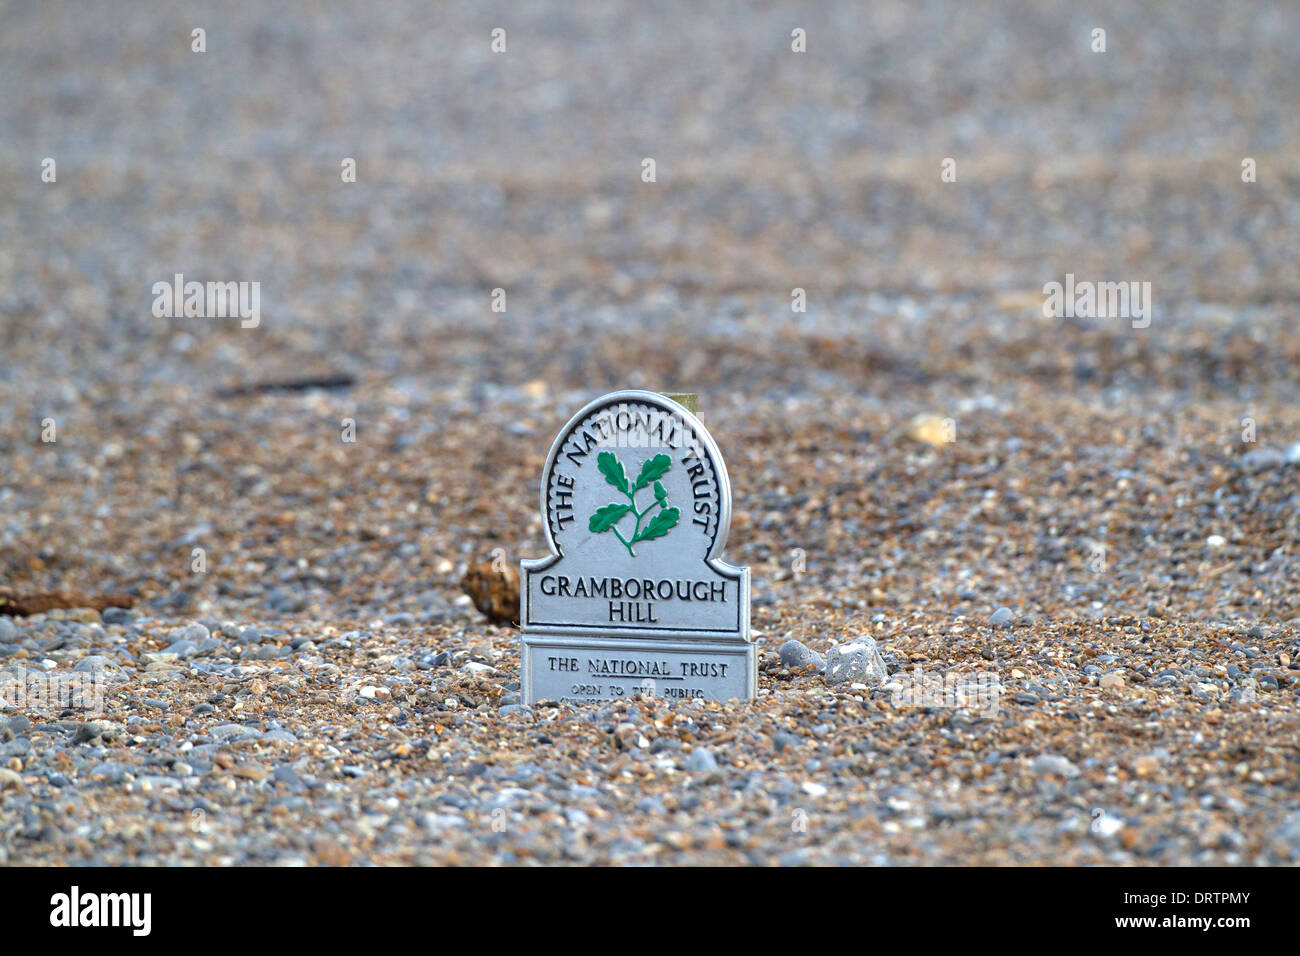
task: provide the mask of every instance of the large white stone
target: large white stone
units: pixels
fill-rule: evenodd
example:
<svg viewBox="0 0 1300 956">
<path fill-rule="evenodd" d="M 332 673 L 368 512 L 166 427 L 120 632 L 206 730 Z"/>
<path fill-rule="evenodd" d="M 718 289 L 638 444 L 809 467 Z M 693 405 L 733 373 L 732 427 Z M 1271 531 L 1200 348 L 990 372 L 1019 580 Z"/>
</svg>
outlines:
<svg viewBox="0 0 1300 956">
<path fill-rule="evenodd" d="M 828 683 L 862 683 L 870 686 L 884 682 L 888 676 L 888 670 L 874 640 L 869 637 L 860 637 L 849 643 L 837 645 L 831 648 L 826 655 L 826 679 Z"/>
</svg>

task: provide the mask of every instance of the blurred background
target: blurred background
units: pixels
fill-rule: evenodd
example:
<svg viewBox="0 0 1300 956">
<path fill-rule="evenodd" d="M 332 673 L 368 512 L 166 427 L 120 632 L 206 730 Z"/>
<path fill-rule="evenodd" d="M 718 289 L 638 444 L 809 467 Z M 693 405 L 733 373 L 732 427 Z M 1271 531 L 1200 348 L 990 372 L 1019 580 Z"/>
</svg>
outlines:
<svg viewBox="0 0 1300 956">
<path fill-rule="evenodd" d="M 478 3 L 79 4 L 31 1 L 0 6 L 0 582 L 27 588 L 130 589 L 156 610 L 455 617 L 460 566 L 501 546 L 512 560 L 542 552 L 536 485 L 554 432 L 589 397 L 623 386 L 692 390 L 731 468 L 737 508 L 729 560 L 754 566 L 759 631 L 793 621 L 781 601 L 838 609 L 1021 610 L 1069 617 L 1161 608 L 1184 618 L 1293 618 L 1297 503 L 1286 455 L 1300 436 L 1298 399 L 1300 6 L 1269 3 Z M 1121 319 L 1044 319 L 1043 285 L 1065 278 L 1151 282 L 1155 310 L 1148 330 Z M 152 286 L 181 272 L 187 280 L 260 282 L 260 326 L 223 318 L 155 318 Z M 956 441 L 928 441 L 916 415 L 953 421 Z M 206 549 L 208 573 L 193 573 L 193 548 Z M 793 29 L 806 30 L 807 53 L 791 52 Z M 792 312 L 792 289 L 806 290 L 807 312 Z M 1258 182 L 1241 181 L 1245 157 L 1256 160 Z M 356 183 L 341 180 L 343 159 L 356 159 Z M 940 180 L 943 159 L 955 159 L 956 183 Z M 496 27 L 506 30 L 506 53 L 489 48 Z M 1094 28 L 1106 30 L 1106 53 L 1092 52 Z M 491 311 L 493 289 L 505 290 L 506 312 Z"/>
</svg>

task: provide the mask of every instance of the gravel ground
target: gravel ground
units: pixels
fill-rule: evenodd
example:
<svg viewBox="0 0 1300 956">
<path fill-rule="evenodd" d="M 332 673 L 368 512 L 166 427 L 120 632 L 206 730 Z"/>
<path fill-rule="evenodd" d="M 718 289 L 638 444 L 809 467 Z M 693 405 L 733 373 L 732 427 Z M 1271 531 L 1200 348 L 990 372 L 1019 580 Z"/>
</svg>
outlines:
<svg viewBox="0 0 1300 956">
<path fill-rule="evenodd" d="M 451 10 L 422 3 L 242 5 L 200 16 L 142 4 L 8 4 L 0 58 L 0 588 L 133 593 L 136 607 L 0 618 L 0 698 L 0 757 L 0 862 L 12 864 L 421 863 L 1294 863 L 1300 860 L 1300 510 L 1300 160 L 1300 8 L 1270 4 L 817 4 L 514 4 Z M 487 624 L 458 588 L 465 566 L 501 548 L 511 561 L 544 553 L 536 487 L 553 434 L 590 397 L 619 387 L 690 388 L 730 467 L 736 504 L 727 560 L 752 566 L 760 696 L 752 702 L 519 707 L 517 631 Z M 1148 330 L 1121 319 L 1045 319 L 1041 286 L 1065 277 L 1152 282 L 1156 314 Z M 154 318 L 152 284 L 186 279 L 260 281 L 262 320 Z M 782 665 L 778 648 L 792 638 L 819 652 L 867 635 L 892 671 L 887 684 L 855 686 Z M 93 677 L 101 708 L 42 706 L 38 694 Z M 945 683 L 997 687 L 991 702 L 908 692 Z M 302 376 L 334 376 L 333 388 L 264 389 Z M 508 29 L 508 53 L 488 51 L 492 27 Z M 1089 52 L 1092 27 L 1107 28 L 1108 53 Z M 790 53 L 792 28 L 808 30 L 808 53 Z M 340 182 L 341 158 L 357 159 L 358 182 Z M 791 313 L 791 288 L 807 289 L 808 312 Z M 193 27 L 207 29 L 207 53 L 190 52 Z M 958 182 L 940 182 L 943 158 L 957 159 Z M 507 313 L 489 311 L 495 287 L 508 290 Z M 640 182 L 645 156 L 656 158 L 657 183 Z M 1245 156 L 1258 162 L 1258 183 L 1241 182 Z M 956 441 L 925 441 L 948 418 Z"/>
</svg>

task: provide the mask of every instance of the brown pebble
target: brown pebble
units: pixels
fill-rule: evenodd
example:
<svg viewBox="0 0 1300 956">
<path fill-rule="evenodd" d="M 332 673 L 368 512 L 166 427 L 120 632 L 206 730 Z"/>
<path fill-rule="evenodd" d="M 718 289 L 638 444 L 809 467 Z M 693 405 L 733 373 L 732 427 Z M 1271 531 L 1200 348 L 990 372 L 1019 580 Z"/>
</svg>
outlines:
<svg viewBox="0 0 1300 956">
<path fill-rule="evenodd" d="M 520 609 L 520 581 L 518 569 L 512 563 L 497 561 L 485 561 L 469 565 L 460 586 L 473 600 L 478 610 L 494 623 L 518 625 Z"/>
<path fill-rule="evenodd" d="M 1152 755 L 1145 755 L 1132 760 L 1131 767 L 1135 775 L 1140 778 L 1145 778 L 1154 776 L 1159 771 L 1161 764 L 1159 758 Z"/>
<path fill-rule="evenodd" d="M 18 593 L 9 589 L 0 589 L 0 615 L 27 616 L 43 613 L 57 609 L 94 609 L 97 613 L 109 607 L 131 608 L 135 602 L 134 597 L 126 594 L 104 594 L 93 596 L 74 591 L 46 591 Z"/>
</svg>

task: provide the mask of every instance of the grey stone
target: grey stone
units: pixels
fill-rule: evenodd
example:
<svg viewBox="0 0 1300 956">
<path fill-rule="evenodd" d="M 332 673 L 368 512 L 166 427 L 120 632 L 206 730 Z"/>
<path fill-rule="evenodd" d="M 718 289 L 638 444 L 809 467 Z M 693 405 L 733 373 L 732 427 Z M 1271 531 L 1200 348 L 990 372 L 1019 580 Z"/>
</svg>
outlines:
<svg viewBox="0 0 1300 956">
<path fill-rule="evenodd" d="M 1051 754 L 1041 754 L 1033 760 L 1030 768 L 1032 772 L 1041 775 L 1055 775 L 1070 778 L 1078 776 L 1081 772 L 1073 763 L 1063 756 Z"/>
<path fill-rule="evenodd" d="M 130 611 L 124 608 L 113 607 L 109 607 L 104 609 L 101 616 L 105 624 L 113 625 L 120 624 L 126 624 L 131 620 Z"/>
<path fill-rule="evenodd" d="M 426 831 L 437 833 L 449 829 L 459 829 L 465 827 L 465 819 L 459 815 L 426 813 L 421 815 L 418 819 L 419 826 Z"/>
<path fill-rule="evenodd" d="M 297 791 L 306 788 L 296 770 L 291 765 L 281 765 L 274 768 L 272 775 L 274 780 L 292 791 Z"/>
<path fill-rule="evenodd" d="M 1010 626 L 1014 620 L 1014 613 L 1010 608 L 1003 606 L 995 610 L 988 619 L 990 624 L 996 627 L 1001 627 Z"/>
<path fill-rule="evenodd" d="M 109 721 L 88 721 L 78 726 L 74 734 L 73 743 L 85 743 L 103 740 L 104 741 L 111 741 L 124 735 L 124 728 L 119 724 Z"/>
<path fill-rule="evenodd" d="M 173 630 L 166 636 L 166 641 L 170 646 L 183 641 L 190 641 L 197 645 L 211 637 L 208 629 L 201 624 L 195 622 L 184 627 Z"/>
<path fill-rule="evenodd" d="M 32 725 L 30 720 L 25 715 L 17 714 L 8 718 L 7 723 L 8 728 L 16 733 L 22 733 L 31 729 Z"/>
<path fill-rule="evenodd" d="M 95 673 L 107 670 L 120 670 L 120 664 L 102 655 L 91 655 L 84 658 L 75 665 L 74 672 L 85 673 Z"/>
<path fill-rule="evenodd" d="M 773 744 L 776 751 L 780 752 L 788 747 L 798 747 L 802 739 L 797 735 L 785 730 L 778 730 L 773 736 Z"/>
<path fill-rule="evenodd" d="M 132 777 L 133 767 L 117 762 L 103 762 L 94 766 L 89 770 L 88 775 L 93 778 L 104 778 L 109 782 L 115 784 L 124 782 Z"/>
<path fill-rule="evenodd" d="M 888 678 L 888 670 L 873 638 L 861 636 L 850 643 L 833 646 L 827 653 L 825 671 L 827 683 L 862 683 L 870 686 L 881 683 Z"/>
<path fill-rule="evenodd" d="M 1294 811 L 1287 816 L 1274 834 L 1274 843 L 1285 850 L 1288 857 L 1294 860 L 1300 860 L 1300 811 Z"/>
<path fill-rule="evenodd" d="M 300 592 L 289 592 L 282 588 L 276 587 L 268 594 L 267 605 L 273 610 L 285 613 L 292 613 L 302 611 L 308 606 L 310 599 L 306 593 Z"/>
<path fill-rule="evenodd" d="M 213 728 L 208 734 L 216 740 L 230 740 L 262 736 L 261 731 L 255 728 L 237 724 L 225 724 Z"/>
<path fill-rule="evenodd" d="M 136 789 L 145 790 L 175 789 L 181 787 L 182 782 L 176 778 L 157 774 L 141 776 L 135 780 Z"/>
<path fill-rule="evenodd" d="M 811 666 L 816 667 L 819 671 L 825 669 L 826 663 L 822 657 L 798 640 L 791 639 L 784 642 L 779 649 L 780 663 L 787 668 L 801 668 Z"/>
<path fill-rule="evenodd" d="M 708 773 L 718 770 L 717 760 L 709 749 L 697 746 L 687 758 L 684 764 L 685 769 L 693 773 Z"/>
<path fill-rule="evenodd" d="M 1249 472 L 1259 472 L 1278 467 L 1283 464 L 1286 460 L 1282 452 L 1275 449 L 1257 449 L 1240 456 L 1237 460 L 1238 467 Z"/>
<path fill-rule="evenodd" d="M 18 629 L 10 618 L 6 616 L 0 616 L 0 643 L 15 643 L 20 640 L 21 635 Z"/>
</svg>

